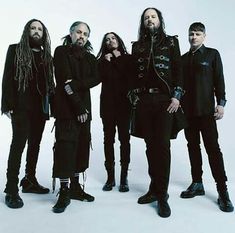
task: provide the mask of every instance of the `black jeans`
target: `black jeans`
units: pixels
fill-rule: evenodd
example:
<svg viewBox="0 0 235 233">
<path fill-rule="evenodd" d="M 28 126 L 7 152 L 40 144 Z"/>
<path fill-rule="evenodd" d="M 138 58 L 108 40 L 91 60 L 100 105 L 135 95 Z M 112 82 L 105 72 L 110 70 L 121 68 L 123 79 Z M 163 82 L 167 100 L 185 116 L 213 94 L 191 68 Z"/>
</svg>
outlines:
<svg viewBox="0 0 235 233">
<path fill-rule="evenodd" d="M 114 162 L 115 160 L 114 151 L 114 147 L 116 128 L 117 126 L 118 134 L 118 139 L 120 142 L 120 161 L 121 165 L 125 165 L 129 164 L 130 160 L 130 147 L 129 120 L 129 116 L 127 115 L 125 116 L 118 116 L 102 118 L 103 125 L 104 139 L 104 148 L 105 160 L 106 164 L 111 166 Z"/>
<path fill-rule="evenodd" d="M 223 157 L 218 142 L 218 133 L 217 129 L 216 122 L 213 116 L 202 116 L 198 117 L 188 118 L 189 127 L 185 129 L 185 136 L 187 140 L 188 144 L 188 149 L 191 167 L 191 171 L 192 177 L 193 182 L 202 182 L 202 157 L 200 145 L 200 133 L 201 133 L 205 148 L 208 155 L 209 162 L 212 173 L 214 179 L 217 184 L 221 184 L 226 183 L 227 179 L 224 166 Z"/>
<path fill-rule="evenodd" d="M 170 103 L 169 96 L 161 94 L 144 94 L 140 96 L 140 100 L 137 106 L 137 113 L 140 117 L 145 141 L 146 145 L 146 152 L 148 163 L 148 170 L 151 180 L 149 190 L 157 196 L 158 200 L 162 199 L 166 197 L 168 188 L 170 171 L 170 162 L 171 158 L 170 149 L 170 138 L 172 127 L 172 122 L 173 118 L 172 114 L 168 113 L 167 109 Z"/>
<path fill-rule="evenodd" d="M 54 154 L 53 177 L 56 178 L 67 178 L 74 177 L 74 174 L 77 173 L 84 172 L 88 168 L 89 164 L 90 144 L 91 140 L 90 129 L 90 121 L 83 123 L 79 123 L 78 120 L 72 119 L 56 119 L 55 126 L 55 133 L 56 141 L 54 145 Z"/>
<path fill-rule="evenodd" d="M 13 133 L 9 156 L 8 160 L 7 177 L 7 182 L 5 190 L 6 193 L 16 193 L 19 191 L 18 186 L 19 179 L 18 177 L 21 163 L 21 159 L 23 151 L 25 147 L 26 142 L 28 139 L 28 144 L 26 161 L 26 174 L 29 176 L 35 176 L 36 170 L 36 165 L 38 160 L 39 150 L 41 140 L 45 125 L 46 119 L 42 114 L 38 114 L 38 112 L 31 112 L 33 113 L 25 112 L 16 112 L 12 114 L 12 121 L 11 119 Z"/>
</svg>

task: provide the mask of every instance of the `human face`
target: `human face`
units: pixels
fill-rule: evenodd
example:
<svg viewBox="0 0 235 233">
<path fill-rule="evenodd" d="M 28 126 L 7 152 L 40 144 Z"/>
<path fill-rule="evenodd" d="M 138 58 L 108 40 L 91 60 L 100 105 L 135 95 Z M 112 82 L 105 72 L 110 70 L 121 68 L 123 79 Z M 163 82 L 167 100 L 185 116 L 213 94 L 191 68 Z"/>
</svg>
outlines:
<svg viewBox="0 0 235 233">
<path fill-rule="evenodd" d="M 160 21 L 157 13 L 154 9 L 148 9 L 144 14 L 144 24 L 145 28 L 152 29 L 150 28 L 158 29 L 160 25 Z"/>
<path fill-rule="evenodd" d="M 43 35 L 43 27 L 41 23 L 37 21 L 35 21 L 31 23 L 30 26 L 29 31 L 29 35 L 33 40 L 38 41 L 42 39 Z"/>
<path fill-rule="evenodd" d="M 72 44 L 75 44 L 82 47 L 85 45 L 88 39 L 89 35 L 89 30 L 86 24 L 81 23 L 81 24 L 78 25 L 74 27 L 73 31 L 70 34 L 72 42 Z"/>
<path fill-rule="evenodd" d="M 112 33 L 108 34 L 107 34 L 105 38 L 105 42 L 107 49 L 112 51 L 118 49 L 119 44 L 117 39 L 115 35 Z"/>
<path fill-rule="evenodd" d="M 188 37 L 190 45 L 192 50 L 196 50 L 196 49 L 200 48 L 203 43 L 205 39 L 205 35 L 206 36 L 204 32 L 200 31 L 191 31 L 190 29 L 189 33 L 189 37 Z"/>
</svg>

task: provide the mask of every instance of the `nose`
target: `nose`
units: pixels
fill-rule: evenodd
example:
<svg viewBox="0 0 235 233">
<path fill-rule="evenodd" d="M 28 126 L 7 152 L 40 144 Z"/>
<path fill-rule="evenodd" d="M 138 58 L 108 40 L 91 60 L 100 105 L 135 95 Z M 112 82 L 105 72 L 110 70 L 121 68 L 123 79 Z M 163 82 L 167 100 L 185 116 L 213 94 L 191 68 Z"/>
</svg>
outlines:
<svg viewBox="0 0 235 233">
<path fill-rule="evenodd" d="M 34 32 L 35 33 L 39 35 L 40 34 L 40 30 L 36 28 Z"/>
<path fill-rule="evenodd" d="M 84 39 L 84 35 L 82 34 L 80 34 L 80 38 L 83 39 Z"/>
</svg>

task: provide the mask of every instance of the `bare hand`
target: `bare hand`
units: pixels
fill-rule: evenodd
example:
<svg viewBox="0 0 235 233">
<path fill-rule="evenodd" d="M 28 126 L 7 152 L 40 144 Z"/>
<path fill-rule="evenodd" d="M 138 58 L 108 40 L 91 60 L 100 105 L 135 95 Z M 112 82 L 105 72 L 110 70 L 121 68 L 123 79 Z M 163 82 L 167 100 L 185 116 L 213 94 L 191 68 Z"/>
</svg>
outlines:
<svg viewBox="0 0 235 233">
<path fill-rule="evenodd" d="M 113 50 L 113 53 L 115 57 L 117 57 L 121 56 L 121 52 L 117 50 Z"/>
<path fill-rule="evenodd" d="M 178 108 L 179 108 L 180 104 L 179 100 L 175 98 L 171 98 L 171 102 L 168 108 L 167 109 L 168 112 L 171 113 L 177 112 Z"/>
<path fill-rule="evenodd" d="M 114 56 L 110 53 L 109 53 L 104 56 L 106 60 L 110 62 L 112 57 Z"/>
<path fill-rule="evenodd" d="M 215 109 L 215 113 L 214 114 L 215 120 L 219 120 L 223 118 L 224 112 L 224 107 L 220 105 L 217 105 Z"/>
</svg>

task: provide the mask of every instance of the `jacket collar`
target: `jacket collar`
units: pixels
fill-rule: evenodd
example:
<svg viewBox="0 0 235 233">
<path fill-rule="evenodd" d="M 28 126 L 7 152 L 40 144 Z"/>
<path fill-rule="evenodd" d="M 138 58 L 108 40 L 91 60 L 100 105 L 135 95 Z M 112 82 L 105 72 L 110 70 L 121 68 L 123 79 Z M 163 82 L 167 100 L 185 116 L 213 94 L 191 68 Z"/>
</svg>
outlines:
<svg viewBox="0 0 235 233">
<path fill-rule="evenodd" d="M 196 50 L 197 51 L 192 52 L 192 51 L 190 48 L 189 55 L 194 54 L 199 52 L 199 53 L 203 54 L 205 50 L 205 47 L 203 43 L 201 46 L 201 47 Z"/>
</svg>

